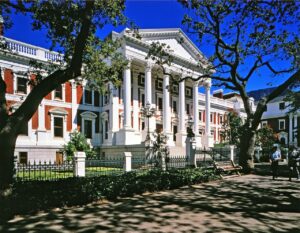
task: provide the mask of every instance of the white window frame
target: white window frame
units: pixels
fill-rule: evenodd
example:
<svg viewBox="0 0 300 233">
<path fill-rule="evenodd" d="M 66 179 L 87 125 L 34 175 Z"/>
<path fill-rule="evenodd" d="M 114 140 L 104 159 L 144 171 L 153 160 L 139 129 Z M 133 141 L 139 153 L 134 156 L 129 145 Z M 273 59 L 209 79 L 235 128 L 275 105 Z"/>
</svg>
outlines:
<svg viewBox="0 0 300 233">
<path fill-rule="evenodd" d="M 67 140 L 67 128 L 66 130 L 67 124 L 67 116 L 68 114 L 66 110 L 59 108 L 54 108 L 49 111 L 51 124 L 51 132 L 52 138 L 59 140 Z M 56 137 L 54 134 L 54 118 L 57 117 L 63 118 L 63 137 Z"/>
<path fill-rule="evenodd" d="M 89 88 L 84 87 L 83 90 L 83 104 L 91 106 L 95 105 L 94 104 L 94 91 L 89 89 Z M 92 103 L 86 103 L 85 96 L 85 92 L 86 90 L 91 92 L 92 96 Z"/>
<path fill-rule="evenodd" d="M 95 113 L 87 111 L 84 112 L 80 114 L 81 116 L 81 131 L 84 135 L 84 122 L 85 120 L 89 120 L 92 121 L 92 138 L 91 138 L 92 140 L 95 136 L 95 123 L 97 116 Z"/>
<path fill-rule="evenodd" d="M 281 130 L 285 130 L 286 129 L 285 125 L 285 120 L 283 119 L 279 119 L 278 122 L 279 126 L 278 124 L 278 129 Z M 281 123 L 282 121 L 284 124 L 283 123 L 283 128 L 280 127 Z"/>
<path fill-rule="evenodd" d="M 29 81 L 29 77 L 24 75 L 13 73 L 13 83 L 14 93 L 18 95 L 22 95 L 25 96 L 29 94 L 30 90 L 30 85 L 27 85 L 26 88 L 26 93 L 24 93 L 18 92 L 17 87 L 18 87 L 17 82 L 18 78 L 23 78 L 27 80 L 28 81 Z"/>
<path fill-rule="evenodd" d="M 61 102 L 65 102 L 65 84 L 61 84 L 62 88 L 62 99 L 55 98 L 55 90 L 53 90 L 51 94 L 52 100 L 58 101 Z"/>
<path fill-rule="evenodd" d="M 267 126 L 268 124 L 268 122 L 267 121 L 263 121 L 262 120 L 261 125 L 262 128 Z"/>
<path fill-rule="evenodd" d="M 101 124 L 100 122 L 101 126 L 101 130 L 102 136 L 101 135 L 102 141 L 102 142 L 106 141 L 109 139 L 109 135 L 107 139 L 105 139 L 105 133 L 106 135 L 105 128 L 105 123 L 107 120 L 108 128 L 107 133 L 109 132 L 110 128 L 109 116 L 107 112 L 105 112 L 107 111 L 103 112 L 100 114 L 101 122 L 100 120 Z"/>
</svg>

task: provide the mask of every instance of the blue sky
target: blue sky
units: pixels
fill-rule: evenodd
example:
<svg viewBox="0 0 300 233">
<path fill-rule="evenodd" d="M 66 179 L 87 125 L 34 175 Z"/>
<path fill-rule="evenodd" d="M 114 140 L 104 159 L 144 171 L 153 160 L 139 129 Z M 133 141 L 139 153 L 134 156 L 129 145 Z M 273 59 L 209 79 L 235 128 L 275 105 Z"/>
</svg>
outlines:
<svg viewBox="0 0 300 233">
<path fill-rule="evenodd" d="M 182 28 L 181 20 L 187 11 L 175 0 L 129 0 L 126 4 L 126 8 L 125 15 L 137 24 L 141 28 Z M 46 35 L 44 31 L 32 31 L 30 23 L 31 22 L 30 18 L 20 15 L 13 15 L 14 26 L 5 32 L 5 36 L 14 39 L 39 46 L 48 48 L 50 44 L 45 35 Z M 268 73 L 265 75 L 259 76 L 249 81 L 247 88 L 249 90 L 259 89 L 269 87 L 268 83 L 272 82 L 274 87 L 278 85 L 287 77 L 283 76 L 275 79 L 267 77 Z M 188 35 L 205 55 L 210 55 L 209 47 L 204 44 L 200 45 L 191 35 Z M 114 28 L 111 26 L 106 26 L 100 33 L 100 37 L 105 37 L 113 30 L 119 31 L 123 28 Z"/>
</svg>

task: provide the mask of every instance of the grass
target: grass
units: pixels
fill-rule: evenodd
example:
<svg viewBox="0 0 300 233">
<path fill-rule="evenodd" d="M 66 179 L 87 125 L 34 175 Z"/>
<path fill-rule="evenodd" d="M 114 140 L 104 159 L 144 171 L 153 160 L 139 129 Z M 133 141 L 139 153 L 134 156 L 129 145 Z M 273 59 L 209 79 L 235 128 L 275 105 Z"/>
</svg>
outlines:
<svg viewBox="0 0 300 233">
<path fill-rule="evenodd" d="M 65 178 L 73 177 L 73 171 L 71 170 L 38 170 L 34 171 L 21 171 L 17 172 L 17 179 L 20 180 L 53 180 Z M 97 176 L 106 175 L 119 174 L 123 172 L 123 168 L 103 167 L 86 167 L 86 176 Z"/>
</svg>

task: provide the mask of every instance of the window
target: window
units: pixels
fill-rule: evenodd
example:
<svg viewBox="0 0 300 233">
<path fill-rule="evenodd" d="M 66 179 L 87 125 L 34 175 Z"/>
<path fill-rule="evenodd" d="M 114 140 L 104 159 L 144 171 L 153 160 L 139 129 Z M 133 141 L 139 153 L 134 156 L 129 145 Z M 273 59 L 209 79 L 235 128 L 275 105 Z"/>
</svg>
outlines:
<svg viewBox="0 0 300 233">
<path fill-rule="evenodd" d="M 62 85 L 60 85 L 56 90 L 55 88 L 54 95 L 54 99 L 57 99 L 62 100 L 63 96 L 62 89 Z"/>
<path fill-rule="evenodd" d="M 173 112 L 176 113 L 177 113 L 177 102 L 175 101 L 173 101 Z"/>
<path fill-rule="evenodd" d="M 223 124 L 223 116 L 221 115 L 220 114 L 219 119 L 220 124 Z"/>
<path fill-rule="evenodd" d="M 186 104 L 186 113 L 189 114 L 190 114 L 190 105 L 188 104 Z"/>
<path fill-rule="evenodd" d="M 192 89 L 191 87 L 186 87 L 185 89 L 185 93 L 186 97 L 192 98 L 192 92 L 193 94 Z"/>
<path fill-rule="evenodd" d="M 199 121 L 202 121 L 202 112 L 199 112 Z"/>
<path fill-rule="evenodd" d="M 174 94 L 178 94 L 178 90 L 179 90 L 178 84 L 173 84 L 172 89 L 172 93 Z"/>
<path fill-rule="evenodd" d="M 61 117 L 54 117 L 54 137 L 63 137 L 63 118 Z"/>
<path fill-rule="evenodd" d="M 156 83 L 156 89 L 158 90 L 162 90 L 163 88 L 163 80 L 161 79 L 156 79 L 155 85 Z"/>
<path fill-rule="evenodd" d="M 144 86 L 145 80 L 145 75 L 143 73 L 139 73 L 138 78 L 138 85 L 140 86 Z"/>
<path fill-rule="evenodd" d="M 58 151 L 56 153 L 56 158 L 55 162 L 58 166 L 59 165 L 63 164 L 63 153 Z"/>
<path fill-rule="evenodd" d="M 85 100 L 85 104 L 92 104 L 92 91 L 88 90 L 85 90 L 84 94 Z"/>
<path fill-rule="evenodd" d="M 279 103 L 279 108 L 280 110 L 284 110 L 285 108 L 285 104 L 286 103 L 283 102 Z"/>
<path fill-rule="evenodd" d="M 84 120 L 84 133 L 85 137 L 91 139 L 92 137 L 92 121 L 90 120 Z"/>
<path fill-rule="evenodd" d="M 213 122 L 213 114 L 211 112 L 210 117 L 210 122 Z"/>
<path fill-rule="evenodd" d="M 108 122 L 106 119 L 105 124 L 105 130 L 104 128 L 105 132 L 105 139 L 108 139 Z"/>
<path fill-rule="evenodd" d="M 27 79 L 23 77 L 17 77 L 17 91 L 18 93 L 22 93 L 26 94 L 27 92 Z"/>
<path fill-rule="evenodd" d="M 267 127 L 267 121 L 262 121 L 262 127 Z"/>
<path fill-rule="evenodd" d="M 19 133 L 20 135 L 24 135 L 28 136 L 28 123 L 27 122 L 21 126 Z"/>
<path fill-rule="evenodd" d="M 19 163 L 22 164 L 27 164 L 28 160 L 28 153 L 26 152 L 19 152 Z"/>
<path fill-rule="evenodd" d="M 178 130 L 176 125 L 174 125 L 173 128 L 173 141 L 176 141 L 176 135 Z"/>
<path fill-rule="evenodd" d="M 284 130 L 285 128 L 285 120 L 284 119 L 280 119 L 279 122 L 279 130 Z"/>
<path fill-rule="evenodd" d="M 158 102 L 157 104 L 158 106 L 158 110 L 162 110 L 163 106 L 163 99 L 159 97 L 157 98 Z"/>
<path fill-rule="evenodd" d="M 145 95 L 143 93 L 141 96 L 141 102 L 142 102 L 141 104 L 144 108 L 145 104 Z"/>
</svg>

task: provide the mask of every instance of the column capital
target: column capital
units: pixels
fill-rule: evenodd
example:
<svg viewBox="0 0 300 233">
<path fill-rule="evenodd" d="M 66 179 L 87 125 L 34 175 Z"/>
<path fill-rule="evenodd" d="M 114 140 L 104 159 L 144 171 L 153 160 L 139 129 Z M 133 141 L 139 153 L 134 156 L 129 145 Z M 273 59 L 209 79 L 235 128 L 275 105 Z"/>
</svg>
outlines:
<svg viewBox="0 0 300 233">
<path fill-rule="evenodd" d="M 194 81 L 193 84 L 194 87 L 198 87 L 199 85 L 199 81 Z"/>
<path fill-rule="evenodd" d="M 206 89 L 210 89 L 212 85 L 211 82 L 204 82 L 203 84 Z"/>
<path fill-rule="evenodd" d="M 171 70 L 169 66 L 164 65 L 163 67 L 165 72 L 165 73 L 169 74 L 171 73 Z M 163 75 L 165 76 L 166 74 Z"/>
<path fill-rule="evenodd" d="M 147 72 L 151 71 L 152 67 L 153 69 L 154 63 L 150 61 L 147 61 L 145 65 L 145 71 Z"/>
<path fill-rule="evenodd" d="M 129 55 L 125 55 L 125 59 L 126 59 L 129 65 L 130 65 L 133 60 L 133 57 Z"/>
</svg>

